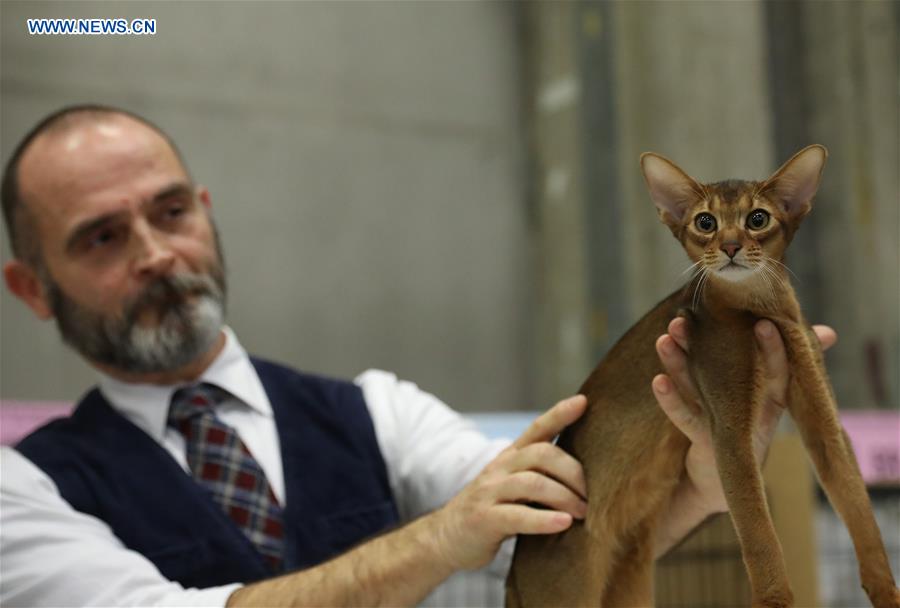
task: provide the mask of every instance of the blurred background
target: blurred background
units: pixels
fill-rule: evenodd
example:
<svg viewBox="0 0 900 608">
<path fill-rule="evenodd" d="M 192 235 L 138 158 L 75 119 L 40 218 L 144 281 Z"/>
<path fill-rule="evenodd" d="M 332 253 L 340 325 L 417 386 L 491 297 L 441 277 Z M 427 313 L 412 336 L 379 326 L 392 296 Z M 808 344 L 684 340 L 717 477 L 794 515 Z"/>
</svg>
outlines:
<svg viewBox="0 0 900 608">
<path fill-rule="evenodd" d="M 656 216 L 638 169 L 638 155 L 647 149 L 663 153 L 700 180 L 766 177 L 803 145 L 818 142 L 829 147 L 830 156 L 814 212 L 805 221 L 788 257 L 808 318 L 836 326 L 841 342 L 827 355 L 840 403 L 845 408 L 898 407 L 899 331 L 897 2 L 745 2 L 185 2 L 2 2 L 1 117 L 3 163 L 18 140 L 41 116 L 69 103 L 96 102 L 118 105 L 147 116 L 173 135 L 196 178 L 211 189 L 230 274 L 230 321 L 249 350 L 314 371 L 345 377 L 379 366 L 415 381 L 460 410 L 539 409 L 576 390 L 602 354 L 636 319 L 683 281 L 688 258 Z M 3 290 L 1 397 L 73 399 L 92 381 L 92 372 L 60 346 L 54 326 L 39 323 Z M 155 18 L 154 36 L 29 36 L 26 18 Z"/>
<path fill-rule="evenodd" d="M 638 169 L 638 154 L 649 149 L 665 154 L 700 180 L 765 177 L 807 143 L 824 143 L 831 152 L 816 205 L 790 250 L 789 260 L 808 318 L 835 326 L 841 339 L 828 357 L 842 408 L 898 407 L 899 277 L 897 2 L 738 2 L 148 2 L 2 2 L 1 126 L 3 163 L 20 137 L 43 115 L 69 103 L 96 102 L 123 106 L 157 122 L 177 140 L 196 180 L 210 188 L 230 270 L 230 322 L 249 350 L 308 370 L 344 377 L 378 366 L 414 381 L 460 410 L 539 409 L 575 391 L 608 347 L 642 314 L 683 281 L 688 258 L 658 220 Z M 4 290 L 2 297 L 1 397 L 74 400 L 92 381 L 92 372 L 61 345 L 52 324 L 41 324 Z M 29 36 L 25 19 L 40 17 L 154 18 L 158 26 L 154 36 Z"/>
<path fill-rule="evenodd" d="M 96 102 L 121 106 L 159 123 L 178 143 L 195 178 L 211 190 L 230 277 L 229 321 L 248 350 L 314 372 L 349 378 L 372 366 L 391 370 L 464 411 L 542 409 L 577 389 L 601 356 L 635 320 L 684 281 L 687 257 L 653 210 L 637 165 L 641 151 L 664 153 L 701 181 L 766 177 L 804 145 L 821 142 L 831 153 L 815 206 L 787 253 L 807 318 L 836 327 L 841 340 L 828 354 L 828 365 L 842 409 L 895 410 L 900 406 L 900 208 L 898 196 L 898 33 L 900 2 L 633 1 L 629 2 L 0 2 L 0 156 L 5 163 L 17 141 L 42 116 L 66 104 Z M 75 400 L 93 381 L 93 372 L 61 344 L 53 324 L 40 323 L 4 290 L 0 299 L 0 397 L 5 400 Z M 26 18 L 155 18 L 158 30 L 151 36 L 31 36 Z M 886 464 L 900 478 L 896 449 Z"/>
</svg>

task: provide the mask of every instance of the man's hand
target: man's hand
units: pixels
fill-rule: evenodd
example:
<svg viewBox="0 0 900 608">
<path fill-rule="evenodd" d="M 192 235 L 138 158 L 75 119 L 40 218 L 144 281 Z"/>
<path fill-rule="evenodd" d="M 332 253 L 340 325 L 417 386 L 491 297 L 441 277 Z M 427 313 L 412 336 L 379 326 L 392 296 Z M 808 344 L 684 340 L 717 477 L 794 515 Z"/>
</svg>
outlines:
<svg viewBox="0 0 900 608">
<path fill-rule="evenodd" d="M 656 349 L 667 373 L 656 376 L 652 383 L 653 392 L 660 406 L 672 422 L 691 442 L 685 464 L 688 475 L 685 486 L 678 490 L 693 508 L 706 511 L 706 515 L 728 509 L 716 467 L 711 435 L 707 419 L 702 415 L 696 390 L 688 374 L 686 353 L 689 349 L 686 320 L 677 317 L 669 324 L 668 333 L 657 340 Z M 758 462 L 762 463 L 785 406 L 790 375 L 784 345 L 780 335 L 773 323 L 762 319 L 755 326 L 756 337 L 764 360 L 766 382 L 764 404 L 753 437 L 754 451 Z M 824 349 L 829 348 L 838 340 L 834 330 L 825 325 L 812 326 Z"/>
<path fill-rule="evenodd" d="M 503 540 L 518 533 L 547 534 L 559 532 L 569 527 L 574 518 L 584 518 L 586 485 L 581 465 L 565 452 L 549 442 L 585 412 L 587 402 L 584 396 L 576 396 L 560 402 L 535 420 L 519 438 L 484 468 L 482 472 L 445 506 L 402 527 L 379 536 L 323 564 L 237 589 L 228 600 L 228 606 L 389 606 L 416 605 L 441 582 L 460 569 L 476 569 L 493 560 Z M 529 503 L 545 504 L 549 509 L 532 508 Z"/>
<path fill-rule="evenodd" d="M 570 455 L 549 442 L 584 413 L 587 403 L 585 396 L 578 395 L 562 401 L 536 419 L 517 440 L 486 466 L 482 472 L 445 506 L 433 515 L 439 518 L 436 540 L 449 563 L 457 569 L 476 569 L 492 561 L 503 540 L 517 534 L 549 534 L 561 532 L 571 526 L 573 518 L 584 518 L 586 511 L 586 483 L 581 465 Z M 528 503 L 538 503 L 549 508 L 536 508 Z"/>
</svg>

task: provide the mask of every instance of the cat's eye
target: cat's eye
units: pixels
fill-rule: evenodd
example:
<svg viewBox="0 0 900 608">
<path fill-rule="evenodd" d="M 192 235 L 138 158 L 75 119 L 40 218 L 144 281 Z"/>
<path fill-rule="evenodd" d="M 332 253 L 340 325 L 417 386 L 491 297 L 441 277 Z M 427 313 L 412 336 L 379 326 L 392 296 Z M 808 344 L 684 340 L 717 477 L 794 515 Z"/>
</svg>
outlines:
<svg viewBox="0 0 900 608">
<path fill-rule="evenodd" d="M 716 228 L 716 220 L 710 213 L 700 213 L 695 219 L 695 226 L 700 232 L 707 233 L 713 232 Z"/>
<path fill-rule="evenodd" d="M 759 230 L 767 226 L 770 216 L 766 211 L 760 210 L 756 210 L 749 215 L 747 222 L 747 226 L 752 229 Z"/>
</svg>

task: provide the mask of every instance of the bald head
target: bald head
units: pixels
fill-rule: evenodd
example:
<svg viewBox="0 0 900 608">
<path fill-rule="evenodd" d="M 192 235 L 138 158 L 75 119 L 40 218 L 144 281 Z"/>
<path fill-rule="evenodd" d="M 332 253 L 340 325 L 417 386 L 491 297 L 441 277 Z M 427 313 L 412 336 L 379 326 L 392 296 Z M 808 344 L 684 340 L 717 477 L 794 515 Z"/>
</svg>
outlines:
<svg viewBox="0 0 900 608">
<path fill-rule="evenodd" d="M 187 173 L 187 169 L 174 143 L 163 131 L 146 119 L 130 112 L 116 108 L 96 105 L 81 105 L 64 108 L 44 118 L 25 135 L 12 154 L 4 171 L 0 193 L 6 226 L 13 256 L 38 269 L 42 262 L 39 230 L 34 206 L 41 195 L 51 194 L 66 184 L 51 183 L 54 176 L 67 174 L 63 172 L 48 171 L 43 162 L 48 152 L 53 154 L 54 162 L 67 163 L 76 170 L 78 162 L 90 157 L 82 152 L 101 146 L 125 142 L 121 132 L 127 128 L 129 132 L 129 144 L 133 146 L 143 143 L 134 140 L 135 134 L 151 143 L 164 142 Z"/>
</svg>

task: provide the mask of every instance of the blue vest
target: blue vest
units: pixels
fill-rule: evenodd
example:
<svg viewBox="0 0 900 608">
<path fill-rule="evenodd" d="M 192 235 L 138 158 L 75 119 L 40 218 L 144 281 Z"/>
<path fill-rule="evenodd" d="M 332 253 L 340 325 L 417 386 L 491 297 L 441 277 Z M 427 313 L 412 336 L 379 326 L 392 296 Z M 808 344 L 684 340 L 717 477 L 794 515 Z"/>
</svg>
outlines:
<svg viewBox="0 0 900 608">
<path fill-rule="evenodd" d="M 63 498 L 77 510 L 104 520 L 124 545 L 148 557 L 165 577 L 188 587 L 202 588 L 237 582 L 251 582 L 273 575 L 250 542 L 200 485 L 194 482 L 160 444 L 111 408 L 96 388 L 84 397 L 71 417 L 51 422 L 23 440 L 15 447 L 53 479 Z M 271 402 L 279 434 L 286 491 L 284 516 L 286 540 L 285 569 L 294 570 L 318 564 L 399 521 L 385 466 L 361 390 L 353 384 L 299 373 L 266 361 L 251 359 Z"/>
</svg>

